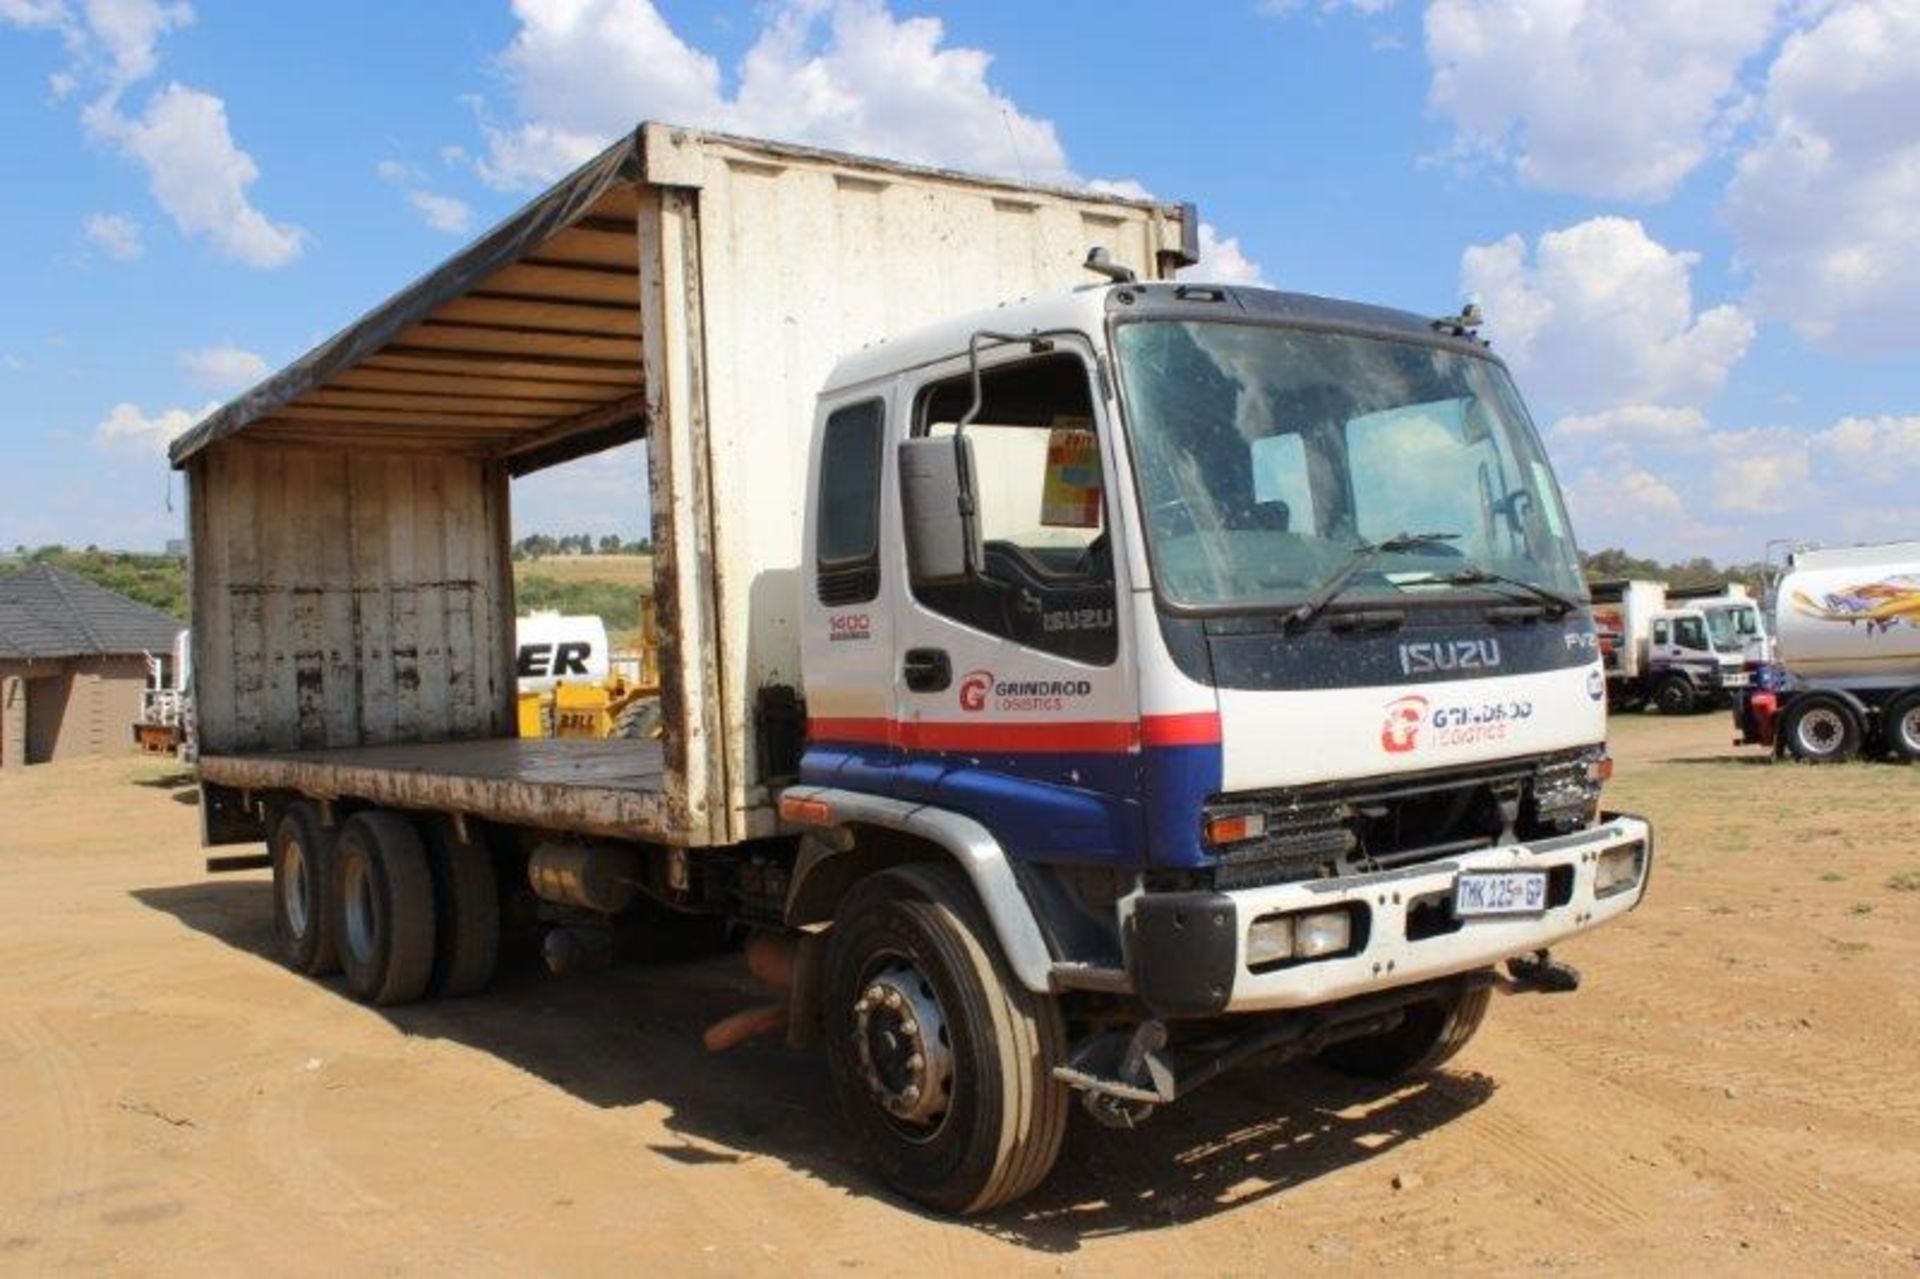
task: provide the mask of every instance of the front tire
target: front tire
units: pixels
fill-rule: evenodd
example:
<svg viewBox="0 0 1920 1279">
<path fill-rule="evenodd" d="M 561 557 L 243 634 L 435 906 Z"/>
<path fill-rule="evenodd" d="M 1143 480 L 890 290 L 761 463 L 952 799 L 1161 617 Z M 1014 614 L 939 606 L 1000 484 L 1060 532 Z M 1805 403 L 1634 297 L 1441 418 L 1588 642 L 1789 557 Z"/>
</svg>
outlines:
<svg viewBox="0 0 1920 1279">
<path fill-rule="evenodd" d="M 313 976 L 325 975 L 338 969 L 332 916 L 336 899 L 331 891 L 335 833 L 324 826 L 314 805 L 303 801 L 291 805 L 276 824 L 269 847 L 274 902 L 273 929 L 283 963 L 291 970 Z"/>
<path fill-rule="evenodd" d="M 1065 1030 L 1056 1002 L 1024 989 L 1009 973 L 966 878 L 951 865 L 914 865 L 886 871 L 855 885 L 837 908 L 827 944 L 821 993 L 828 1062 L 842 1110 L 889 1185 L 916 1201 L 946 1211 L 970 1215 L 1013 1201 L 1040 1185 L 1058 1158 L 1068 1120 L 1069 1092 L 1050 1073 L 1065 1055 Z"/>
<path fill-rule="evenodd" d="M 1402 1021 L 1391 1030 L 1330 1045 L 1319 1054 L 1319 1062 L 1341 1073 L 1374 1080 L 1395 1080 L 1417 1077 L 1432 1072 L 1463 1049 L 1483 1023 L 1491 998 L 1491 988 L 1480 986 L 1452 996 L 1411 1005 L 1405 1009 Z"/>
<path fill-rule="evenodd" d="M 343 826 L 336 848 L 334 878 L 339 959 L 350 990 L 361 1001 L 377 1005 L 394 1005 L 414 1001 L 426 992 L 433 973 L 436 927 L 433 887 L 427 856 L 413 824 L 399 814 L 377 810 L 358 813 Z"/>
<path fill-rule="evenodd" d="M 1827 693 L 1809 693 L 1794 699 L 1782 720 L 1781 731 L 1789 752 L 1796 758 L 1808 763 L 1829 764 L 1846 762 L 1859 753 L 1864 735 L 1864 726 L 1851 705 L 1841 698 Z"/>
<path fill-rule="evenodd" d="M 1696 695 L 1691 681 L 1682 675 L 1671 675 L 1664 678 L 1655 691 L 1654 700 L 1662 714 L 1676 716 L 1692 714 L 1696 707 Z"/>
</svg>

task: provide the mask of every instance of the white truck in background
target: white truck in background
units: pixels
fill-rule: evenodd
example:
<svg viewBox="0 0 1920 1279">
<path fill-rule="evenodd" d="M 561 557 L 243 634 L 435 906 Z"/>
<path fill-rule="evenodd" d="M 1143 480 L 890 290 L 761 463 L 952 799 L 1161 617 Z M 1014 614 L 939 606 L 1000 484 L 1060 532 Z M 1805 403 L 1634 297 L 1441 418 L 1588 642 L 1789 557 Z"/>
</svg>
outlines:
<svg viewBox="0 0 1920 1279">
<path fill-rule="evenodd" d="M 1192 208 L 1026 186 L 648 124 L 364 319 L 207 419 L 172 446 L 191 493 L 195 642 L 202 696 L 201 810 L 208 844 L 267 844 L 212 868 L 269 867 L 280 956 L 375 1005 L 475 994 L 493 979 L 503 910 L 545 928 L 550 957 L 610 954 L 609 934 L 691 916 L 756 930 L 749 957 L 777 949 L 792 1043 L 822 1049 L 844 1114 L 884 1181 L 922 1204 L 969 1214 L 1019 1198 L 1049 1174 L 1076 1096 L 1098 1121 L 1128 1128 L 1228 1070 L 1306 1057 L 1374 1079 L 1431 1072 L 1476 1033 L 1494 990 L 1570 991 L 1579 978 L 1546 949 L 1638 905 L 1655 856 L 1649 824 L 1606 809 L 1605 688 L 1569 520 L 1545 453 L 1500 357 L 1472 334 L 1473 321 L 1168 277 L 1198 256 Z M 647 445 L 662 681 L 657 739 L 517 739 L 509 478 L 636 439 Z"/>
<path fill-rule="evenodd" d="M 1665 583 L 1644 580 L 1598 581 L 1590 586 L 1610 709 L 1622 712 L 1636 711 L 1651 703 L 1665 714 L 1684 715 L 1722 705 L 1753 679 L 1736 619 L 1752 605 L 1731 599 L 1708 601 L 1690 601 L 1675 607 Z"/>
<path fill-rule="evenodd" d="M 1778 668 L 1771 688 L 1750 689 L 1736 704 L 1737 744 L 1762 744 L 1810 763 L 1842 762 L 1864 753 L 1920 762 L 1920 540 L 1792 552 L 1773 595 Z"/>
</svg>

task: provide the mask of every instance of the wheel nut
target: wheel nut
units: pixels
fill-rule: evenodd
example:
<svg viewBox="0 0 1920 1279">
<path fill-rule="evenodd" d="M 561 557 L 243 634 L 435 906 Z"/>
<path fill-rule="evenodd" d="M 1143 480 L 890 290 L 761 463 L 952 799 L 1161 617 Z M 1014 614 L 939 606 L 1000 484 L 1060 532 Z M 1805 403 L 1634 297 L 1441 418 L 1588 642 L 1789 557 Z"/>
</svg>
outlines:
<svg viewBox="0 0 1920 1279">
<path fill-rule="evenodd" d="M 915 1053 L 909 1057 L 906 1064 L 908 1069 L 913 1072 L 917 1073 L 923 1070 L 925 1065 L 924 1058 L 921 1054 Z"/>
<path fill-rule="evenodd" d="M 910 1105 L 917 1103 L 921 1094 L 920 1088 L 916 1085 L 909 1084 L 901 1093 L 901 1099 L 905 1104 Z"/>
<path fill-rule="evenodd" d="M 900 1031 L 902 1034 L 910 1037 L 918 1034 L 918 1028 L 917 1023 L 911 1017 L 907 1017 L 900 1025 Z"/>
</svg>

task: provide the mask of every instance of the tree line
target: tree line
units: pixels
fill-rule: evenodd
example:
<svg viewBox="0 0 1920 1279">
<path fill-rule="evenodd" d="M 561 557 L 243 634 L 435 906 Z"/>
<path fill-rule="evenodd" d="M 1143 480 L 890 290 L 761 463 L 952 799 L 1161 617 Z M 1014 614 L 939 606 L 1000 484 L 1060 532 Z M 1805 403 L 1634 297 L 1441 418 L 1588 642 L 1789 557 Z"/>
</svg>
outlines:
<svg viewBox="0 0 1920 1279">
<path fill-rule="evenodd" d="M 606 534 L 597 538 L 585 533 L 557 536 L 538 532 L 512 542 L 512 555 L 515 560 L 535 559 L 559 555 L 595 555 L 650 554 L 653 548 L 649 539 L 626 540 L 617 534 Z"/>
</svg>

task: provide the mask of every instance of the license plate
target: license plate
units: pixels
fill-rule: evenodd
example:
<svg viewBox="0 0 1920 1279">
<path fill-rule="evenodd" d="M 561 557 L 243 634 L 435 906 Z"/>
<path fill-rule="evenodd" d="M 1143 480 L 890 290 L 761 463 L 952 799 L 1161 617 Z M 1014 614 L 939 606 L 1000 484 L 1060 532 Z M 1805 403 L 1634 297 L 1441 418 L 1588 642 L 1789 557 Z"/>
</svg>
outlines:
<svg viewBox="0 0 1920 1279">
<path fill-rule="evenodd" d="M 1454 899 L 1455 915 L 1464 918 L 1483 916 L 1539 913 L 1546 910 L 1547 875 L 1542 871 L 1463 873 L 1456 880 Z"/>
</svg>

